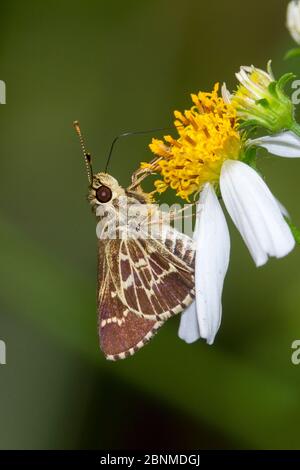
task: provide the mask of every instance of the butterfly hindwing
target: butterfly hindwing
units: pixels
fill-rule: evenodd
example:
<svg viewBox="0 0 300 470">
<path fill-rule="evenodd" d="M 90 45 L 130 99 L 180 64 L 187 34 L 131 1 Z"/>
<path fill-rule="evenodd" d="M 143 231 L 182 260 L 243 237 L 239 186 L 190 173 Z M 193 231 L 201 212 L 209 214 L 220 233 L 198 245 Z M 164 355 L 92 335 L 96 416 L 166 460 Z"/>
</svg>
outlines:
<svg viewBox="0 0 300 470">
<path fill-rule="evenodd" d="M 164 320 L 175 314 L 182 312 L 192 301 L 194 294 L 193 288 L 194 284 L 193 273 L 193 268 L 183 263 L 174 255 L 167 250 L 159 241 L 151 239 L 143 240 L 132 240 L 122 240 L 119 266 L 121 282 L 119 286 L 123 300 L 130 310 L 134 311 L 137 315 L 154 320 Z"/>
</svg>

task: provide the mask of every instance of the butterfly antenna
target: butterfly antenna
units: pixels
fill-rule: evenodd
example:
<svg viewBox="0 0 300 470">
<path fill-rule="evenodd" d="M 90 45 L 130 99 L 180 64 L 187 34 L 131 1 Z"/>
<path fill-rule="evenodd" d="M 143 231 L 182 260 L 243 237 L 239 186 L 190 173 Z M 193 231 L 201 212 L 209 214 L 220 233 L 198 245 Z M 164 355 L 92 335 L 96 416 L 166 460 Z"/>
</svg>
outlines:
<svg viewBox="0 0 300 470">
<path fill-rule="evenodd" d="M 149 130 L 138 131 L 128 132 L 123 133 L 115 137 L 113 141 L 112 142 L 107 160 L 105 168 L 105 173 L 107 173 L 107 172 L 112 155 L 115 145 L 119 139 L 130 136 L 139 135 L 144 135 L 155 132 L 164 131 L 172 129 L 174 129 L 174 127 L 160 127 L 162 128 L 157 128 Z M 183 127 L 181 126 L 174 126 L 177 127 Z"/>
<path fill-rule="evenodd" d="M 84 139 L 81 131 L 80 126 L 78 121 L 74 121 L 73 124 L 75 130 L 79 138 L 80 145 L 82 150 L 86 166 L 88 177 L 89 183 L 92 184 L 93 174 L 91 159 L 91 154 L 86 151 L 86 149 Z"/>
</svg>

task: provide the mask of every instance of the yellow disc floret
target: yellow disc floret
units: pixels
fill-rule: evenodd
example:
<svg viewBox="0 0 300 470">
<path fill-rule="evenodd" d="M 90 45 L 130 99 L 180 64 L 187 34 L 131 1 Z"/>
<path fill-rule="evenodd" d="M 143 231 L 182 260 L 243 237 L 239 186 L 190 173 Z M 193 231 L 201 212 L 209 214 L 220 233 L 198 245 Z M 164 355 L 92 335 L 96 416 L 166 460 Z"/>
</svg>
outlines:
<svg viewBox="0 0 300 470">
<path fill-rule="evenodd" d="M 168 135 L 164 137 L 164 141 L 153 139 L 149 149 L 158 157 L 153 163 L 142 165 L 161 175 L 163 179 L 155 182 L 156 191 L 162 193 L 169 187 L 175 190 L 177 195 L 183 199 L 189 200 L 189 196 L 194 193 L 198 193 L 206 182 L 218 183 L 223 162 L 227 159 L 239 159 L 241 147 L 241 139 L 238 130 L 237 114 L 235 106 L 229 103 L 225 103 L 223 99 L 218 96 L 219 84 L 215 84 L 213 92 L 209 93 L 199 92 L 198 96 L 192 93 L 191 97 L 194 104 L 191 109 L 183 113 L 175 111 L 175 124 L 180 138 L 175 139 Z"/>
</svg>

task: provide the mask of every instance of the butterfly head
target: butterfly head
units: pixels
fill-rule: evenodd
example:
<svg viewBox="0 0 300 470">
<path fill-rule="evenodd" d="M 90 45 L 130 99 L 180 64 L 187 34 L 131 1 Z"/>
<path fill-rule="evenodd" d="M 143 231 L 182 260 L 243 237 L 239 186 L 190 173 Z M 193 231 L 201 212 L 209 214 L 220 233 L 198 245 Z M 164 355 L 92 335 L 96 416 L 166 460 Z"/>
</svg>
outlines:
<svg viewBox="0 0 300 470">
<path fill-rule="evenodd" d="M 118 181 L 106 172 L 102 172 L 94 174 L 91 160 L 91 156 L 86 150 L 84 141 L 80 126 L 78 121 L 74 121 L 73 125 L 79 138 L 86 166 L 88 179 L 90 184 L 89 189 L 88 199 L 93 208 L 96 210 L 98 206 L 108 207 L 108 205 L 114 205 L 114 203 L 120 197 L 125 195 L 124 189 L 119 185 Z"/>
<path fill-rule="evenodd" d="M 125 195 L 125 190 L 121 187 L 116 179 L 110 175 L 106 173 L 98 173 L 93 175 L 92 181 L 89 192 L 88 198 L 93 208 L 97 208 L 97 206 L 106 206 L 113 203 L 120 197 Z"/>
</svg>

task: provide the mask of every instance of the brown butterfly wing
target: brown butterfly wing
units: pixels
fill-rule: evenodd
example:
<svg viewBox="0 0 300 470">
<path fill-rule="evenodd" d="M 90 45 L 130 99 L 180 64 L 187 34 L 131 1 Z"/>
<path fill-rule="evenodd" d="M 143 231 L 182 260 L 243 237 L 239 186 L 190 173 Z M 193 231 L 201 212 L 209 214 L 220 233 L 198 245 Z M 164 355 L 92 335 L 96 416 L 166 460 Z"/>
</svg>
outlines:
<svg viewBox="0 0 300 470">
<path fill-rule="evenodd" d="M 183 311 L 192 301 L 194 297 L 194 247 L 191 239 L 168 227 L 164 238 L 160 239 L 149 238 L 145 239 L 133 238 L 127 239 L 99 240 L 99 263 L 98 280 L 99 284 L 98 307 L 100 345 L 106 357 L 112 360 L 123 359 L 133 354 L 148 342 L 167 318 Z"/>
<path fill-rule="evenodd" d="M 121 240 L 110 240 L 108 241 L 99 241 L 99 252 L 98 275 L 99 290 L 98 299 L 98 314 L 100 346 L 104 354 L 108 360 L 114 360 L 123 359 L 135 353 L 151 339 L 158 329 L 163 323 L 162 321 L 150 320 L 142 318 L 131 312 L 128 308 L 120 299 L 110 271 L 116 268 L 119 256 Z M 115 256 L 115 261 L 109 268 L 106 255 L 109 252 Z"/>
</svg>

